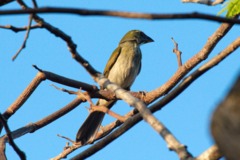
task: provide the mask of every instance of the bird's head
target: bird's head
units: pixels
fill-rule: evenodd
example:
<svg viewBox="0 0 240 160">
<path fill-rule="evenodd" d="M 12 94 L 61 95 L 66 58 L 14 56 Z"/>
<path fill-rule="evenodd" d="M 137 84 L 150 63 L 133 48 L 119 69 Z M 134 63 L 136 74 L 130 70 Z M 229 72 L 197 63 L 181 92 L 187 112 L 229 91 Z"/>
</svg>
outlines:
<svg viewBox="0 0 240 160">
<path fill-rule="evenodd" d="M 142 31 L 138 30 L 132 30 L 128 32 L 127 32 L 122 39 L 121 38 L 120 44 L 128 41 L 135 41 L 136 43 L 140 45 L 143 44 L 151 42 L 153 42 L 153 39 L 152 39 L 144 33 Z"/>
</svg>

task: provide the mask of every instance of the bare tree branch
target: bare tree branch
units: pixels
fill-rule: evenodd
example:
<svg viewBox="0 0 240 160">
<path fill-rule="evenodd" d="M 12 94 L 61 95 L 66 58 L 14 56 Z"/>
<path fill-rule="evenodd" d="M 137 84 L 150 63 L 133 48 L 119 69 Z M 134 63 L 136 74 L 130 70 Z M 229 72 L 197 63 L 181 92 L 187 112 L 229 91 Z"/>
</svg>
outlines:
<svg viewBox="0 0 240 160">
<path fill-rule="evenodd" d="M 12 32 L 17 32 L 15 33 L 22 31 L 26 31 L 28 28 L 28 26 L 22 27 L 17 27 L 10 25 L 4 25 L 6 26 L 0 25 L 0 28 L 4 29 L 8 29 L 14 31 Z M 31 31 L 32 29 L 43 28 L 37 24 L 38 25 L 34 25 L 30 27 Z"/>
<path fill-rule="evenodd" d="M 0 2 L 0 6 L 2 6 L 9 3 L 15 1 L 13 0 L 1 0 Z"/>
<path fill-rule="evenodd" d="M 115 94 L 111 91 L 105 90 L 99 90 L 97 86 L 89 84 L 79 81 L 64 77 L 54 73 L 47 71 L 43 70 L 39 68 L 35 65 L 32 66 L 35 68 L 44 75 L 45 79 L 64 85 L 78 89 L 84 90 L 87 91 L 91 98 L 99 98 L 109 100 L 116 100 L 117 98 Z M 141 94 L 143 93 L 137 92 L 130 92 L 131 94 L 132 95 L 137 98 L 143 100 L 146 95 Z"/>
<path fill-rule="evenodd" d="M 213 0 L 215 1 L 211 0 L 182 0 L 183 3 L 196 3 L 203 4 L 211 6 L 213 6 L 224 3 L 225 0 Z"/>
<path fill-rule="evenodd" d="M 29 23 L 27 27 L 26 34 L 23 42 L 21 46 L 17 52 L 12 58 L 13 62 L 15 60 L 20 53 L 26 46 L 27 40 L 29 36 L 31 28 L 32 20 L 33 20 L 33 16 L 34 15 L 30 14 L 29 19 Z M 37 4 L 35 0 L 32 0 L 34 8 L 37 8 Z"/>
<path fill-rule="evenodd" d="M 96 81 L 98 82 L 100 86 L 103 86 L 103 88 L 107 88 L 108 90 L 112 91 L 117 95 L 115 96 L 123 100 L 129 104 L 131 106 L 132 106 L 137 109 L 145 121 L 158 133 L 165 139 L 169 146 L 169 148 L 175 151 L 178 153 L 180 158 L 182 159 L 186 159 L 186 158 L 191 156 L 186 149 L 170 132 L 151 112 L 146 106 L 143 102 L 138 99 L 134 97 L 128 92 L 120 87 L 112 83 L 107 79 L 106 78 L 98 77 L 100 78 Z M 79 157 L 78 155 L 73 158 L 74 159 L 83 159 L 87 157 L 82 157 L 80 153 Z"/>
<path fill-rule="evenodd" d="M 234 24 L 240 24 L 240 20 L 230 18 L 226 18 L 207 14 L 195 12 L 191 13 L 171 14 L 153 14 L 145 13 L 131 12 L 117 11 L 101 10 L 97 10 L 79 9 L 69 8 L 49 7 L 46 7 L 42 8 L 37 8 L 35 9 L 27 8 L 23 10 L 2 10 L 0 11 L 0 15 L 28 14 L 35 13 L 33 14 L 42 13 L 57 13 L 74 14 L 84 16 L 104 16 L 117 17 L 126 18 L 141 19 L 152 20 L 181 19 L 201 19 L 219 22 L 222 22 Z"/>
<path fill-rule="evenodd" d="M 3 160 L 7 160 L 7 158 L 5 152 L 6 148 L 6 144 L 3 138 L 0 138 L 0 159 Z M 6 135 L 6 137 L 7 137 L 7 136 Z"/>
<path fill-rule="evenodd" d="M 38 4 L 37 4 L 36 0 L 32 0 L 32 1 L 34 8 L 38 8 Z"/>
<path fill-rule="evenodd" d="M 202 154 L 195 158 L 197 159 L 194 160 L 217 160 L 221 158 L 222 156 L 222 155 L 219 150 L 217 146 L 215 145 L 212 146 L 208 149 L 202 153 Z"/>
<path fill-rule="evenodd" d="M 94 85 L 92 85 L 82 82 L 75 80 L 70 79 L 48 71 L 45 71 L 39 68 L 35 65 L 32 66 L 35 68 L 44 75 L 45 79 L 47 79 L 54 82 L 65 85 L 71 87 L 79 89 L 81 88 L 83 90 L 90 92 L 94 92 L 99 91 L 98 87 Z"/>
</svg>

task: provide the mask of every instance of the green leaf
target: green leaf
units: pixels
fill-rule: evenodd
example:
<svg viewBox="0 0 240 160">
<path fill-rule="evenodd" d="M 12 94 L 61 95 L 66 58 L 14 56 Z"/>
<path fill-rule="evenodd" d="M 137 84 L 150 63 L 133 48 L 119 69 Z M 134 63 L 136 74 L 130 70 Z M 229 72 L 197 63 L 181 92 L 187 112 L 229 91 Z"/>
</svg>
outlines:
<svg viewBox="0 0 240 160">
<path fill-rule="evenodd" d="M 230 18 L 240 13 L 240 0 L 230 0 L 224 4 L 224 8 L 220 11 L 219 11 L 218 15 L 223 14 L 225 11 L 226 13 L 226 17 Z"/>
</svg>

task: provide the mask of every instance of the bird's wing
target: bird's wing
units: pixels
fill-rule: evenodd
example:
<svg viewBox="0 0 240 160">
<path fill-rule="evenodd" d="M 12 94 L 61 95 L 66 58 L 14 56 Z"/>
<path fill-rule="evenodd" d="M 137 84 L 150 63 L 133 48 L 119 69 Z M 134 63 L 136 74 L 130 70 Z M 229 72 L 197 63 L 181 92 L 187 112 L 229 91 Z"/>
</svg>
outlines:
<svg viewBox="0 0 240 160">
<path fill-rule="evenodd" d="M 142 54 L 140 49 L 139 48 L 140 54 L 139 53 L 140 59 L 140 64 L 138 72 L 137 76 L 139 73 L 140 73 L 142 65 L 141 61 L 142 57 Z"/>
<path fill-rule="evenodd" d="M 109 72 L 117 60 L 119 55 L 120 55 L 121 51 L 121 47 L 117 47 L 112 54 L 108 61 L 104 70 L 104 73 L 103 73 L 105 77 L 108 77 L 109 73 Z"/>
</svg>

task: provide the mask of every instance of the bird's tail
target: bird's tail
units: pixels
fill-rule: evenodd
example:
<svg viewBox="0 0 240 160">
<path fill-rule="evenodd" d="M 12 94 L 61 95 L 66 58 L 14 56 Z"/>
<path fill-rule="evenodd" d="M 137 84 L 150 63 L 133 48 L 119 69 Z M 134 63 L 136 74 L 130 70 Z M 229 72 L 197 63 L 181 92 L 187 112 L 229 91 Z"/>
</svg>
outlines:
<svg viewBox="0 0 240 160">
<path fill-rule="evenodd" d="M 105 113 L 96 111 L 91 113 L 90 114 L 85 121 L 78 131 L 76 138 L 76 141 L 81 143 L 83 145 L 89 141 L 91 141 L 95 136 L 95 135 L 99 128 L 103 119 Z"/>
<path fill-rule="evenodd" d="M 99 127 L 100 127 L 105 114 L 105 113 L 97 111 L 93 111 L 95 112 L 91 112 L 78 131 L 77 135 L 76 136 L 76 142 L 81 142 L 82 145 L 86 144 L 87 142 L 91 142 L 95 137 L 95 136 L 98 131 Z M 108 104 L 103 105 L 110 109 L 113 105 L 115 102 L 116 101 L 111 101 L 99 100 L 96 105 L 101 105 L 103 104 L 99 102 L 102 101 L 104 101 Z"/>
</svg>

